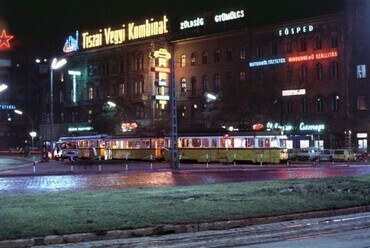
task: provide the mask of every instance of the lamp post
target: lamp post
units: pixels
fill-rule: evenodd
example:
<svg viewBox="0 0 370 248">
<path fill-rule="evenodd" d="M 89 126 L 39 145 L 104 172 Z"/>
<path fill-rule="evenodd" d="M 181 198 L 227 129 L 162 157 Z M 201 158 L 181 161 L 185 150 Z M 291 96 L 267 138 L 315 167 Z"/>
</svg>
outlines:
<svg viewBox="0 0 370 248">
<path fill-rule="evenodd" d="M 1 84 L 0 87 L 0 92 L 1 92 L 8 88 L 9 87 L 5 84 Z"/>
<path fill-rule="evenodd" d="M 111 101 L 108 101 L 107 103 L 110 107 L 114 108 L 118 108 L 121 112 L 119 113 L 123 113 L 125 118 L 125 121 L 128 121 L 127 115 L 123 108 L 122 108 L 115 103 Z"/>
<path fill-rule="evenodd" d="M 52 149 L 53 148 L 54 132 L 54 108 L 53 103 L 54 99 L 53 94 L 53 71 L 58 69 L 65 65 L 68 62 L 64 58 L 58 61 L 55 57 L 52 61 L 50 69 L 50 128 L 51 126 L 50 132 L 51 144 L 50 144 Z"/>
<path fill-rule="evenodd" d="M 25 115 L 28 119 L 29 117 L 29 119 L 31 123 L 31 130 L 30 134 L 31 138 L 31 147 L 34 147 L 34 136 L 35 138 L 37 134 L 36 133 L 34 130 L 33 121 L 33 119 L 28 115 L 19 110 L 15 109 L 14 112 L 15 113 L 19 115 Z"/>
</svg>

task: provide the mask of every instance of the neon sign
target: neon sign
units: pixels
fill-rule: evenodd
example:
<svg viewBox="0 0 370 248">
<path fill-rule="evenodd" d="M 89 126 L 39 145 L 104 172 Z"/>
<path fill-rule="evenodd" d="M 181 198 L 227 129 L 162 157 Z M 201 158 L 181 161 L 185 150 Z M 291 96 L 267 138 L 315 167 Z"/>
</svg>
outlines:
<svg viewBox="0 0 370 248">
<path fill-rule="evenodd" d="M 80 50 L 79 49 L 78 40 L 78 36 L 79 32 L 77 30 L 76 33 L 76 38 L 74 38 L 71 36 L 69 36 L 65 43 L 63 48 L 63 52 L 67 53 Z"/>
<path fill-rule="evenodd" d="M 290 131 L 299 129 L 297 130 L 301 131 L 315 131 L 319 132 L 325 129 L 325 124 L 306 124 L 303 122 L 300 123 L 298 127 L 298 128 L 291 125 L 285 125 L 283 126 L 278 123 L 274 123 L 268 122 L 266 125 L 266 126 L 268 130 L 279 129 L 283 131 Z"/>
<path fill-rule="evenodd" d="M 245 17 L 244 10 L 239 10 L 237 11 L 231 11 L 228 13 L 222 13 L 218 15 L 215 15 L 214 20 L 216 23 L 219 22 L 223 22 L 237 19 Z"/>
<path fill-rule="evenodd" d="M 11 35 L 7 35 L 5 30 L 2 30 L 2 33 L 0 37 L 0 48 L 4 46 L 5 47 L 9 48 L 10 46 L 10 45 L 9 41 L 15 37 Z"/>
<path fill-rule="evenodd" d="M 270 65 L 278 64 L 282 64 L 286 62 L 286 59 L 284 58 L 277 58 L 275 59 L 262 60 L 258 61 L 250 62 L 249 65 L 250 67 L 254 67 Z"/>
<path fill-rule="evenodd" d="M 279 29 L 278 31 L 278 35 L 281 36 L 285 36 L 297 34 L 304 33 L 312 32 L 314 29 L 315 28 L 311 25 L 306 25 L 304 26 L 300 26 L 291 28 L 287 28 Z"/>
<path fill-rule="evenodd" d="M 282 92 L 282 96 L 289 96 L 300 95 L 304 95 L 306 94 L 306 90 L 304 89 L 299 89 L 295 90 L 283 90 Z"/>
<path fill-rule="evenodd" d="M 336 51 L 332 51 L 330 52 L 324 52 L 308 54 L 305 55 L 295 56 L 288 57 L 287 60 L 289 62 L 295 62 L 306 61 L 324 59 L 336 57 L 338 56 L 338 52 Z"/>
<path fill-rule="evenodd" d="M 204 24 L 204 18 L 200 17 L 197 18 L 193 20 L 185 20 L 180 23 L 180 28 L 181 30 L 195 27 L 203 26 Z"/>
<path fill-rule="evenodd" d="M 123 44 L 127 40 L 135 40 L 168 33 L 167 24 L 168 20 L 165 14 L 161 20 L 156 21 L 152 18 L 150 19 L 146 19 L 144 23 L 140 24 L 136 24 L 135 22 L 128 23 L 128 25 L 123 24 L 121 28 L 117 29 L 107 28 L 101 29 L 96 33 L 92 33 L 86 32 L 82 33 L 82 48 L 86 49 L 99 47 L 105 45 L 114 45 Z"/>
</svg>

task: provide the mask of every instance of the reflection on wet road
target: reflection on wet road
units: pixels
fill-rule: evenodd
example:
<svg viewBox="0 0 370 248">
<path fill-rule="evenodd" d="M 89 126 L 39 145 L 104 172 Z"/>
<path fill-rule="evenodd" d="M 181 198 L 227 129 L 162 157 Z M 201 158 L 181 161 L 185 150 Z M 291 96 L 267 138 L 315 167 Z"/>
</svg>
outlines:
<svg viewBox="0 0 370 248">
<path fill-rule="evenodd" d="M 119 189 L 140 188 L 159 187 L 182 186 L 207 184 L 228 183 L 234 182 L 255 181 L 282 179 L 305 178 L 319 178 L 370 174 L 370 166 L 346 166 L 340 167 L 329 166 L 327 167 L 301 167 L 279 168 L 254 168 L 219 170 L 190 170 L 154 172 L 107 174 L 63 175 L 49 176 L 30 176 L 8 177 L 0 177 L 0 194 L 12 194 L 35 193 L 100 189 L 104 190 L 109 189 Z"/>
</svg>

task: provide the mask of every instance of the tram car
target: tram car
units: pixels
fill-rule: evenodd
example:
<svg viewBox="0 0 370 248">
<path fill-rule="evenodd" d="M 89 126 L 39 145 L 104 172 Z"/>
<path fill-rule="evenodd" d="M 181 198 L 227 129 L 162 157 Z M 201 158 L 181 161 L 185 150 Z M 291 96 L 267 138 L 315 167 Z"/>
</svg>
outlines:
<svg viewBox="0 0 370 248">
<path fill-rule="evenodd" d="M 57 143 L 58 152 L 61 158 L 78 159 L 105 159 L 105 139 L 106 135 L 98 134 L 96 135 L 74 136 L 68 136 L 60 137 Z"/>
<path fill-rule="evenodd" d="M 238 162 L 261 163 L 269 163 L 276 164 L 287 160 L 288 156 L 286 146 L 286 136 L 270 132 L 246 133 L 233 133 L 227 134 L 211 134 L 207 133 L 203 134 L 185 134 L 183 133 L 178 135 L 178 148 L 179 160 L 185 162 L 185 161 L 199 163 L 212 162 L 225 163 Z M 112 136 L 105 138 L 106 159 L 113 159 L 148 160 L 160 160 L 169 161 L 170 157 L 171 141 L 169 137 L 146 137 L 124 136 Z"/>
<path fill-rule="evenodd" d="M 178 152 L 180 161 L 186 161 L 203 163 L 207 162 L 230 163 L 236 162 L 251 163 L 267 163 L 276 164 L 282 162 L 287 161 L 288 157 L 287 153 L 286 144 L 287 137 L 276 133 L 268 132 L 242 133 L 232 132 L 228 134 L 181 134 L 178 138 Z M 164 160 L 169 161 L 170 157 L 168 148 L 164 152 Z"/>
</svg>

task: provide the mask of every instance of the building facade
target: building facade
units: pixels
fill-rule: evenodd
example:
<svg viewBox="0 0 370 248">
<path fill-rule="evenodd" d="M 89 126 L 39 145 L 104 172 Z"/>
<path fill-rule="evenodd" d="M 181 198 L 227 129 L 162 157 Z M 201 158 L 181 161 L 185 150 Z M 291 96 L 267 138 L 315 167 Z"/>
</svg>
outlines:
<svg viewBox="0 0 370 248">
<path fill-rule="evenodd" d="M 164 133 L 168 132 L 169 84 L 171 74 L 175 83 L 179 131 L 201 131 L 218 128 L 252 130 L 254 124 L 262 124 L 268 130 L 279 130 L 288 136 L 288 146 L 297 148 L 311 146 L 330 148 L 350 146 L 367 150 L 367 137 L 369 132 L 368 97 L 366 67 L 368 59 L 366 46 L 368 38 L 366 27 L 368 5 L 366 1 L 346 1 L 340 11 L 295 19 L 271 21 L 268 25 L 258 25 L 247 19 L 248 11 L 242 8 L 231 8 L 226 11 L 213 11 L 181 19 L 175 23 L 170 16 L 161 16 L 124 24 L 115 28 L 97 27 L 97 31 L 79 31 L 67 39 L 64 49 L 68 64 L 55 76 L 55 133 L 53 139 L 63 135 L 97 131 L 95 123 L 104 116 L 100 115 L 108 101 L 116 102 L 123 121 L 111 134 L 122 134 L 123 126 L 132 126 L 135 131 L 152 130 Z M 49 97 L 44 98 L 46 107 L 39 131 L 46 140 L 50 138 Z M 174 66 L 169 65 L 168 51 Z M 164 51 L 160 58 L 153 55 Z"/>
</svg>

